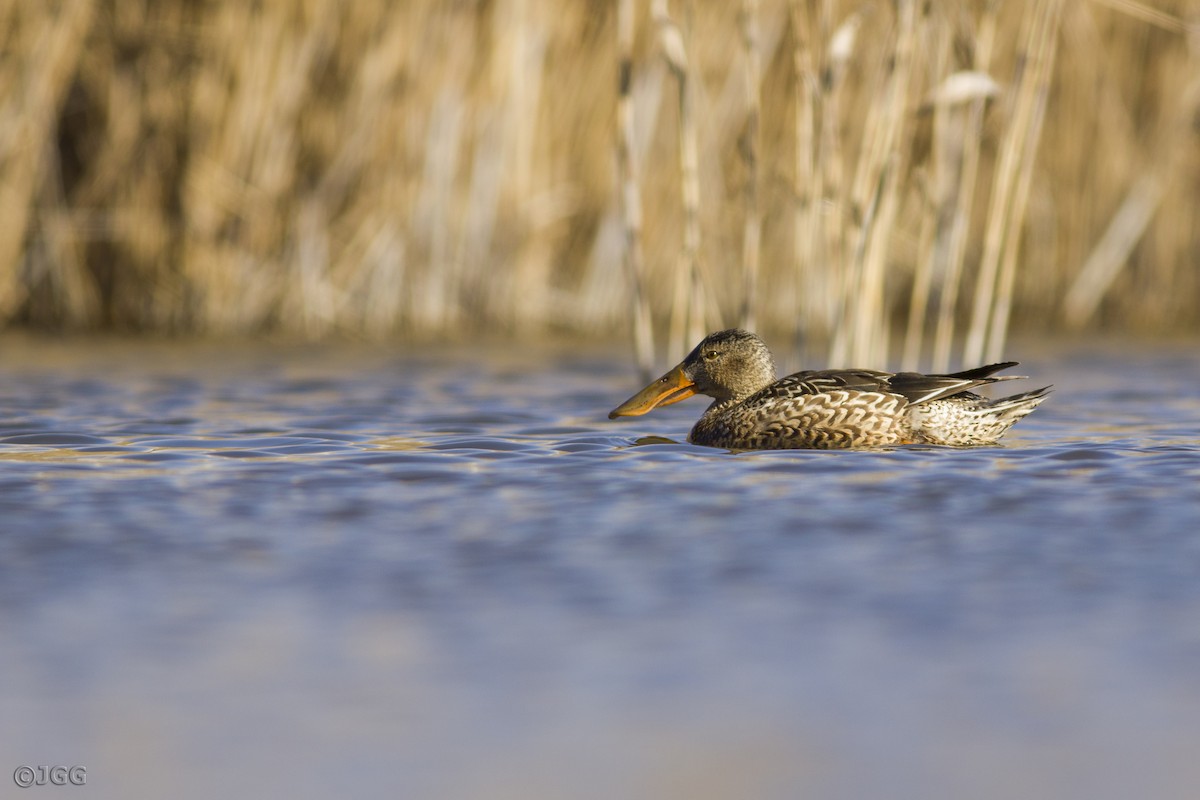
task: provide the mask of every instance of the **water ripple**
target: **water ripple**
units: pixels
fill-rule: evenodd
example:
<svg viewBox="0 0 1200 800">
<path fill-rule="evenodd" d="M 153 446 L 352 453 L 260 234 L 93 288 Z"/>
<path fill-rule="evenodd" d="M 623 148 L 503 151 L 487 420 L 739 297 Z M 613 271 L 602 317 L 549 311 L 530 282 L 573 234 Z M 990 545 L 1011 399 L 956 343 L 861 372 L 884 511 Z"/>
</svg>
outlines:
<svg viewBox="0 0 1200 800">
<path fill-rule="evenodd" d="M 441 766 L 520 756 L 526 744 L 545 754 L 592 731 L 607 745 L 639 732 L 749 730 L 754 748 L 783 747 L 821 764 L 828 749 L 859 764 L 905 763 L 925 753 L 1007 752 L 1022 764 L 1062 737 L 1101 764 L 1159 752 L 1177 772 L 1200 741 L 1200 535 L 1200 399 L 1197 357 L 1176 351 L 1028 357 L 1059 389 L 999 447 L 962 449 L 916 446 L 849 452 L 728 452 L 685 443 L 700 400 L 614 423 L 603 414 L 634 388 L 619 357 L 556 355 L 484 359 L 473 351 L 410 355 L 291 351 L 211 358 L 82 351 L 61 368 L 3 363 L 0 432 L 0 706 L 21 709 L 21 743 L 0 732 L 0 749 L 33 753 L 28 744 L 79 743 L 77 729 L 117 732 L 132 749 L 153 720 L 187 720 L 192 727 L 163 725 L 172 752 L 213 752 L 226 762 L 246 747 L 272 764 L 304 750 L 306 730 L 346 737 L 347 759 L 393 755 L 396 718 L 445 749 Z M 1129 389 L 1113 376 L 1131 375 L 1162 392 Z M 1097 722 L 1133 719 L 1132 735 Z M 83 707 L 94 715 L 66 730 Z M 246 734 L 226 739 L 230 719 Z M 111 752 L 85 741 L 80 752 Z"/>
</svg>

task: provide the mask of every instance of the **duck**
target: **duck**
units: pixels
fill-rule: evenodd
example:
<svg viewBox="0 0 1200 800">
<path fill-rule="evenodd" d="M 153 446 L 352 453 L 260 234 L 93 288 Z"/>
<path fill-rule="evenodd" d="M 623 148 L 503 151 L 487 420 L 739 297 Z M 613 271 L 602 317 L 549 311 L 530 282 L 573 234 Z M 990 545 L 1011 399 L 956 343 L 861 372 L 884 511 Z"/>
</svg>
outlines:
<svg viewBox="0 0 1200 800">
<path fill-rule="evenodd" d="M 1019 362 L 1000 362 L 950 374 L 930 374 L 859 369 L 805 370 L 777 379 L 773 356 L 760 336 L 740 328 L 709 333 L 680 363 L 611 411 L 609 419 L 641 415 L 701 393 L 714 399 L 688 434 L 688 443 L 731 450 L 866 448 L 914 444 L 961 446 L 992 445 L 1047 398 L 1052 386 L 991 400 L 972 391 L 978 387 L 1025 376 L 996 376 Z"/>
</svg>

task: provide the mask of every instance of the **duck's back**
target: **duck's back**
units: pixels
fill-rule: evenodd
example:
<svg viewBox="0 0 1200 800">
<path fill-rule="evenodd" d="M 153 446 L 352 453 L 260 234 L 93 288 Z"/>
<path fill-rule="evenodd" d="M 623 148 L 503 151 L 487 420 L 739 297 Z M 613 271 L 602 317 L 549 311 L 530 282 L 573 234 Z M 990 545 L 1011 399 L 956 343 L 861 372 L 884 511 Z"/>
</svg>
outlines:
<svg viewBox="0 0 1200 800">
<path fill-rule="evenodd" d="M 743 400 L 712 404 L 693 428 L 688 440 L 696 444 L 733 449 L 837 449 L 919 443 L 955 445 L 991 444 L 1044 400 L 1049 387 L 992 401 L 969 390 L 1007 378 L 993 377 L 994 373 L 1015 364 L 1007 362 L 946 375 L 929 375 L 912 372 L 892 373 L 860 369 L 795 372 Z"/>
<path fill-rule="evenodd" d="M 714 403 L 694 426 L 688 438 L 692 443 L 734 449 L 836 449 L 902 444 L 913 440 L 908 414 L 909 399 L 889 389 L 888 382 L 893 374 L 868 370 L 801 371 L 775 382 L 741 402 Z"/>
</svg>

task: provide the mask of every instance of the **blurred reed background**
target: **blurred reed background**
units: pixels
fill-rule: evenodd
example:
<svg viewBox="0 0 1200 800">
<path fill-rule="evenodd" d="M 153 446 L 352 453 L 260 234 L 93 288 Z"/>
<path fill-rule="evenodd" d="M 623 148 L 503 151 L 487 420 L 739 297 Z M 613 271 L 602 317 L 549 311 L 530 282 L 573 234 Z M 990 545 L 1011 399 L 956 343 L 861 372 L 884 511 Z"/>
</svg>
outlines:
<svg viewBox="0 0 1200 800">
<path fill-rule="evenodd" d="M 451 337 L 558 332 L 611 336 L 637 330 L 644 367 L 656 346 L 675 358 L 701 330 L 742 323 L 788 335 L 821 363 L 940 367 L 999 356 L 1008 332 L 1099 328 L 1144 333 L 1200 329 L 1200 9 L 1187 0 L 1052 0 L 949 2 L 818 0 L 610 0 L 606 2 L 386 0 L 0 0 L 0 321 L 10 327 L 185 333 Z"/>
</svg>

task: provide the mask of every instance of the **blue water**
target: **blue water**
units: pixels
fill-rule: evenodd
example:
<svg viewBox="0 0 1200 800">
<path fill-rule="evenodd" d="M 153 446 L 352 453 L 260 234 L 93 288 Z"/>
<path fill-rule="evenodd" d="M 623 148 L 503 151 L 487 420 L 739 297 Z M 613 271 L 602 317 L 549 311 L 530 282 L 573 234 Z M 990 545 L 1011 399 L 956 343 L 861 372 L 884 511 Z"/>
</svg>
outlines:
<svg viewBox="0 0 1200 800">
<path fill-rule="evenodd" d="M 639 386 L 623 346 L 449 347 L 426 349 L 57 342 L 0 340 L 0 786 L 38 796 L 148 797 L 695 798 L 1192 798 L 1200 785 L 1200 400 L 1200 349 L 1193 344 L 1028 345 L 1011 353 L 1031 380 L 1006 390 L 1056 384 L 1053 396 L 996 448 L 907 447 L 881 451 L 732 453 L 682 444 L 704 401 L 692 400 L 644 417 L 611 422 L 604 415 Z M 88 786 L 15 788 L 10 778 L 19 765 L 85 765 Z"/>
</svg>

